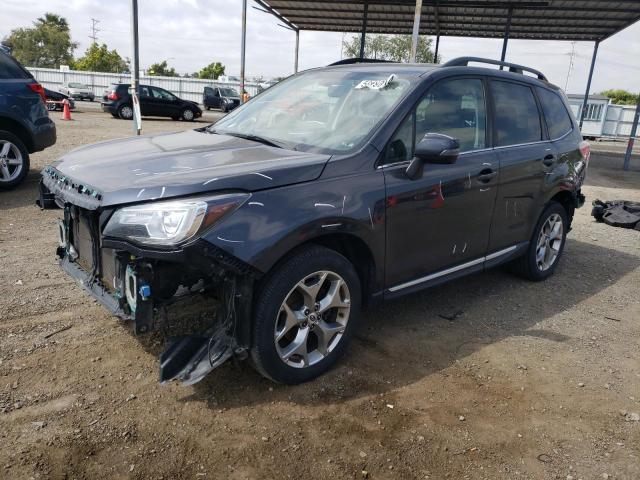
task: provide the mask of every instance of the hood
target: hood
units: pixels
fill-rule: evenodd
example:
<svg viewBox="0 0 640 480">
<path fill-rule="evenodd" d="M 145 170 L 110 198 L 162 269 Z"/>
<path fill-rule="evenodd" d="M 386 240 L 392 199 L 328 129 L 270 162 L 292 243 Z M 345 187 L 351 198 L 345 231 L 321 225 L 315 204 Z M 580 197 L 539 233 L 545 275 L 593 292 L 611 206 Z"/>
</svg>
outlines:
<svg viewBox="0 0 640 480">
<path fill-rule="evenodd" d="M 254 191 L 314 180 L 319 177 L 330 156 L 292 151 L 264 145 L 260 143 L 225 135 L 211 134 L 201 130 L 190 130 L 185 132 L 152 135 L 107 141 L 73 150 L 43 170 L 43 182 L 51 192 L 71 203 L 94 209 L 99 207 L 224 190 Z"/>
<path fill-rule="evenodd" d="M 220 98 L 232 100 L 236 100 L 239 101 L 240 99 L 240 97 L 238 96 L 223 96 Z"/>
</svg>

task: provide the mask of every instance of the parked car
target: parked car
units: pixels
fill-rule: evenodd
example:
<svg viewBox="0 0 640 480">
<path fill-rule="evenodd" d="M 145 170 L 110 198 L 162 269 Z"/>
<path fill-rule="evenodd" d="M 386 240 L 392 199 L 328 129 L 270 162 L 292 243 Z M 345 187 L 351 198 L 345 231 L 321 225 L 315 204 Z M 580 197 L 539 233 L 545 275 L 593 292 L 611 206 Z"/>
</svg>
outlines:
<svg viewBox="0 0 640 480">
<path fill-rule="evenodd" d="M 43 171 L 43 203 L 65 207 L 58 251 L 62 267 L 117 316 L 133 321 L 135 333 L 154 328 L 154 313 L 180 296 L 202 292 L 220 299 L 219 317 L 204 332 L 177 340 L 161 355 L 161 380 L 179 379 L 192 384 L 232 355 L 250 358 L 259 372 L 277 382 L 298 383 L 317 377 L 337 361 L 357 329 L 362 304 L 389 299 L 506 263 L 529 280 L 544 280 L 556 271 L 575 210 L 585 202 L 581 190 L 589 159 L 590 144 L 583 142 L 563 92 L 537 71 L 509 63 L 463 57 L 442 65 L 356 64 L 309 70 L 284 80 L 209 127 L 189 131 L 110 141 L 72 151 Z M 512 71 L 467 66 L 471 61 L 500 64 Z"/>
<path fill-rule="evenodd" d="M 0 51 L 0 190 L 10 189 L 21 183 L 27 176 L 30 165 L 29 154 L 39 151 L 55 143 L 56 139 L 56 130 L 54 122 L 49 118 L 45 105 L 45 98 L 44 89 L 22 65 L 4 51 Z"/>
<path fill-rule="evenodd" d="M 238 92 L 234 88 L 211 87 L 204 87 L 203 96 L 203 105 L 208 110 L 212 108 L 219 109 L 223 112 L 227 112 L 232 110 L 240 105 L 240 97 Z"/>
<path fill-rule="evenodd" d="M 139 101 L 142 116 L 151 116 L 171 117 L 175 120 L 181 119 L 187 121 L 192 121 L 202 116 L 202 112 L 197 103 L 179 98 L 167 90 L 154 86 L 140 85 Z M 130 84 L 114 84 L 105 93 L 101 104 L 103 111 L 111 113 L 113 117 L 129 120 L 133 118 L 133 109 Z"/>
<path fill-rule="evenodd" d="M 63 104 L 62 102 L 66 99 L 69 103 L 69 108 L 73 111 L 75 108 L 75 103 L 73 99 L 62 93 L 58 92 L 45 88 L 44 89 L 46 101 L 46 107 L 48 111 L 63 111 Z"/>
<path fill-rule="evenodd" d="M 86 99 L 92 102 L 94 101 L 95 95 L 91 87 L 85 84 L 77 82 L 67 82 L 62 85 L 62 87 L 58 90 L 69 97 L 79 100 L 84 100 Z"/>
</svg>

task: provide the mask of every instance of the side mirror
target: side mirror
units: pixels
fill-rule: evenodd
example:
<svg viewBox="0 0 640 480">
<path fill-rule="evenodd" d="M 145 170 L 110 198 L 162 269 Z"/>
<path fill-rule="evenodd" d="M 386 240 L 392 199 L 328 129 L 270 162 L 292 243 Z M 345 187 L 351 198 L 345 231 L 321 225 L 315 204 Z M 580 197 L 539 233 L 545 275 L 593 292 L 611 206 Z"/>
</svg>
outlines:
<svg viewBox="0 0 640 480">
<path fill-rule="evenodd" d="M 459 141 L 456 139 L 447 135 L 438 133 L 427 133 L 415 148 L 415 155 L 407 169 L 406 173 L 409 178 L 413 179 L 417 177 L 421 171 L 424 163 L 439 164 L 451 164 L 455 162 L 459 154 Z"/>
</svg>

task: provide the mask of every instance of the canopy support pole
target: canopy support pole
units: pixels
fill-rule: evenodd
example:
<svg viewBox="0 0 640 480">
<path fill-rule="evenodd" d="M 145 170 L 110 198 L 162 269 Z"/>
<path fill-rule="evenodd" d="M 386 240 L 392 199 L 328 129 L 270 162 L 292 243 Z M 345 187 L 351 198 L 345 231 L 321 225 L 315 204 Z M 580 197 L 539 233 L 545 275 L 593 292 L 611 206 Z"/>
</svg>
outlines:
<svg viewBox="0 0 640 480">
<path fill-rule="evenodd" d="M 242 23 L 241 46 L 241 55 L 240 78 L 240 102 L 244 104 L 245 92 L 245 60 L 246 40 L 247 0 L 243 0 L 242 7 Z"/>
<path fill-rule="evenodd" d="M 437 1 L 434 8 L 435 15 L 436 31 L 436 41 L 433 64 L 434 63 L 439 63 L 438 61 L 438 57 L 440 37 L 440 33 L 439 10 L 439 5 Z"/>
<path fill-rule="evenodd" d="M 416 0 L 413 28 L 410 63 L 415 63 L 416 61 L 417 47 L 420 27 L 422 4 L 422 0 Z"/>
<path fill-rule="evenodd" d="M 586 89 L 583 101 L 582 110 L 580 116 L 579 126 L 582 130 L 583 122 L 587 113 L 587 105 L 592 79 L 594 69 L 598 50 L 599 44 L 599 40 L 595 42 L 587 83 Z"/>
<path fill-rule="evenodd" d="M 132 92 L 134 97 L 133 106 L 134 112 L 132 120 L 134 132 L 137 136 L 141 134 L 141 123 L 140 110 L 138 101 L 139 97 L 139 47 L 138 24 L 138 4 L 137 0 L 132 0 L 131 20 L 132 40 L 132 44 L 133 52 L 131 64 L 131 80 Z"/>
<path fill-rule="evenodd" d="M 362 59 L 364 58 L 365 48 L 365 40 L 367 28 L 368 12 L 368 2 L 365 2 L 364 5 L 362 29 L 360 41 L 360 47 L 359 58 Z"/>
<path fill-rule="evenodd" d="M 629 170 L 631 157 L 637 131 L 638 124 L 640 116 L 640 93 L 638 99 L 636 106 L 634 118 L 628 142 L 627 149 L 625 154 L 623 170 L 627 171 Z"/>
<path fill-rule="evenodd" d="M 504 36 L 502 49 L 501 56 L 501 61 L 503 62 L 505 61 L 508 42 L 510 34 L 511 23 L 512 21 L 513 7 L 509 7 L 508 12 L 507 23 Z M 503 70 L 503 66 L 500 66 L 500 70 Z"/>
<path fill-rule="evenodd" d="M 299 59 L 299 29 L 296 29 L 295 32 L 296 35 L 295 46 L 294 69 L 294 73 L 298 73 Z"/>
</svg>

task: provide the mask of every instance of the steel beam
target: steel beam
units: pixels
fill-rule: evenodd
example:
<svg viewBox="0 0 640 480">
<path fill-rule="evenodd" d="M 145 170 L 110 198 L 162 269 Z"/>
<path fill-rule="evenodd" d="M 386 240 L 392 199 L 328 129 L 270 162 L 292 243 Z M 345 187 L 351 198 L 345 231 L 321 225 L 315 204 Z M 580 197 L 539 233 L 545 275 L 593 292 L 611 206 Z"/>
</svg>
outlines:
<svg viewBox="0 0 640 480">
<path fill-rule="evenodd" d="M 631 157 L 632 152 L 635 140 L 635 137 L 637 133 L 637 129 L 640 116 L 640 92 L 638 95 L 638 100 L 636 106 L 634 118 L 628 142 L 627 148 L 624 159 L 624 164 L 623 168 L 625 171 L 629 170 Z"/>
<path fill-rule="evenodd" d="M 505 61 L 506 54 L 507 48 L 511 27 L 513 8 L 509 7 L 506 26 L 505 31 L 501 55 L 501 61 Z M 503 70 L 503 66 L 500 66 L 500 70 Z"/>
<path fill-rule="evenodd" d="M 595 41 L 594 48 L 590 68 L 587 83 L 586 89 L 583 101 L 582 112 L 581 110 L 579 125 L 580 129 L 582 129 L 584 119 L 586 115 L 587 103 L 594 69 L 598 50 L 599 45 L 600 41 Z"/>
<path fill-rule="evenodd" d="M 245 61 L 246 39 L 247 13 L 247 0 L 243 0 L 242 7 L 242 21 L 241 44 L 241 55 L 240 78 L 240 104 L 244 103 L 245 83 Z"/>
<path fill-rule="evenodd" d="M 440 34 L 438 34 L 436 38 L 435 52 L 434 55 L 434 63 L 440 63 L 438 62 L 439 46 L 440 38 Z"/>
<path fill-rule="evenodd" d="M 363 9 L 362 32 L 361 30 L 360 47 L 359 58 L 362 59 L 364 58 L 366 36 L 368 17 L 368 2 L 365 2 Z"/>
<path fill-rule="evenodd" d="M 298 73 L 299 57 L 299 29 L 296 29 L 295 32 L 296 35 L 295 46 L 294 69 L 294 73 Z"/>
<path fill-rule="evenodd" d="M 417 47 L 419 36 L 422 6 L 422 0 L 416 0 L 415 5 L 415 9 L 413 26 L 412 39 L 411 51 L 410 62 L 415 63 L 416 59 Z"/>
</svg>

